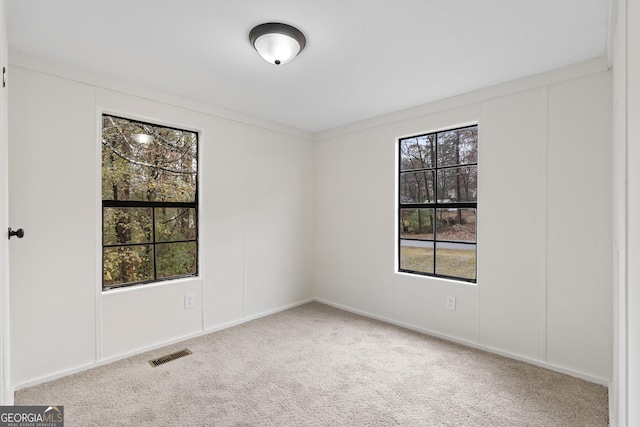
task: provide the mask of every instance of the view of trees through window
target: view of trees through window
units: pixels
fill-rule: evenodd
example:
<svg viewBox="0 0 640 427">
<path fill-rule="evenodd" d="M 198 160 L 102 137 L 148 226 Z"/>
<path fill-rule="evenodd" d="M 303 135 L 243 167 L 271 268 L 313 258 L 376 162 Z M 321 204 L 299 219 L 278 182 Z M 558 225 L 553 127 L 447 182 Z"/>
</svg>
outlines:
<svg viewBox="0 0 640 427">
<path fill-rule="evenodd" d="M 165 127 L 109 115 L 102 115 L 102 200 L 103 222 L 103 289 L 196 275 L 198 271 L 198 212 L 197 205 L 198 135 L 194 132 Z"/>
<path fill-rule="evenodd" d="M 399 140 L 399 263 L 400 271 L 459 279 L 476 282 L 476 229 L 477 207 L 477 152 L 478 130 L 475 125 L 467 127 L 405 138 Z"/>
</svg>

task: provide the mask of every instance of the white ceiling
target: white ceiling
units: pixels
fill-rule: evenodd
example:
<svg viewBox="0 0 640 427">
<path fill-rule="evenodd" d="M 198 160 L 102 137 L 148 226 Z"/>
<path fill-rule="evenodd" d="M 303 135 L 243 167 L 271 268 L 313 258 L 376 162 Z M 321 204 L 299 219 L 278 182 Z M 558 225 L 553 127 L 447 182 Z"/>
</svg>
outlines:
<svg viewBox="0 0 640 427">
<path fill-rule="evenodd" d="M 9 48 L 278 122 L 312 132 L 325 130 L 477 89 L 606 55 L 609 0 L 6 0 Z M 263 61 L 248 42 L 248 32 L 257 24 L 276 21 L 293 24 L 307 36 L 307 47 L 293 62 L 278 67 Z"/>
</svg>

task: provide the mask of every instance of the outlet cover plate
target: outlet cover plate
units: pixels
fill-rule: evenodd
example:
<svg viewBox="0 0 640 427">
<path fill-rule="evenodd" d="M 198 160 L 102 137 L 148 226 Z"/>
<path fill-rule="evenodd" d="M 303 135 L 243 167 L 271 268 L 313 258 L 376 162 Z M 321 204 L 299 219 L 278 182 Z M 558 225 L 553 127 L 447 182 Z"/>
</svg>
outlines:
<svg viewBox="0 0 640 427">
<path fill-rule="evenodd" d="M 195 297 L 193 293 L 189 293 L 184 295 L 184 309 L 190 309 L 195 307 Z"/>
<path fill-rule="evenodd" d="M 454 296 L 447 296 L 446 301 L 446 309 L 454 311 L 456 310 L 456 297 Z"/>
</svg>

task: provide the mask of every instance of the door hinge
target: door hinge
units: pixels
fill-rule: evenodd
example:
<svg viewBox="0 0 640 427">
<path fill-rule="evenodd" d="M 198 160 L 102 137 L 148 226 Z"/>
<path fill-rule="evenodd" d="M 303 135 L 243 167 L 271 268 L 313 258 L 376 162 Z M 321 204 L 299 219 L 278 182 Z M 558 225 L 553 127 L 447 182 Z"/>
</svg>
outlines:
<svg viewBox="0 0 640 427">
<path fill-rule="evenodd" d="M 2 67 L 2 86 L 3 88 L 6 87 L 6 67 Z"/>
</svg>

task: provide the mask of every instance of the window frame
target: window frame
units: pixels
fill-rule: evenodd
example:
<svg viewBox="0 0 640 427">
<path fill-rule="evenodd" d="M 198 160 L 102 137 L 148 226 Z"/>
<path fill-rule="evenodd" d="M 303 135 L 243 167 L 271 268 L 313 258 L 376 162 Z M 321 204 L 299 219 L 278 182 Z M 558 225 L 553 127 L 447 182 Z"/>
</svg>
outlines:
<svg viewBox="0 0 640 427">
<path fill-rule="evenodd" d="M 397 224 L 397 272 L 423 276 L 440 278 L 477 284 L 477 222 L 474 242 L 468 241 L 437 239 L 437 228 L 434 224 L 433 239 L 423 239 L 402 237 L 402 209 L 428 209 L 437 214 L 438 209 L 474 209 L 476 217 L 478 217 L 477 202 L 478 196 L 474 202 L 463 202 L 439 201 L 437 194 L 439 172 L 463 167 L 472 166 L 478 168 L 477 147 L 476 149 L 476 162 L 444 166 L 439 166 L 438 149 L 438 134 L 475 128 L 478 133 L 477 144 L 479 144 L 478 122 L 457 127 L 447 128 L 398 138 L 397 143 Z M 437 273 L 437 243 L 452 243 L 458 245 L 464 245 L 475 246 L 475 270 L 473 279 Z M 402 195 L 402 174 L 414 171 L 433 171 L 434 202 L 430 203 L 403 203 L 401 199 Z M 415 138 L 426 137 L 434 135 L 434 157 L 432 167 L 407 170 L 402 171 L 402 151 L 401 147 L 402 141 Z M 433 246 L 433 273 L 402 268 L 402 241 L 416 241 L 431 242 Z"/>
<path fill-rule="evenodd" d="M 181 279 L 198 278 L 200 265 L 199 252 L 200 219 L 199 211 L 200 139 L 200 131 L 136 119 L 103 111 L 100 115 L 100 141 L 102 138 L 103 126 L 102 124 L 105 116 L 116 118 L 138 124 L 147 125 L 191 133 L 195 134 L 196 154 L 197 164 L 195 174 L 195 187 L 194 200 L 189 202 L 144 201 L 132 200 L 104 200 L 102 192 L 102 164 L 103 160 L 102 149 L 100 149 L 100 187 L 101 209 L 101 283 L 103 292 L 111 290 Z M 151 246 L 153 251 L 153 278 L 151 279 L 105 286 L 104 264 L 105 260 L 105 249 L 121 247 L 134 247 L 137 246 Z M 151 229 L 151 241 L 141 243 L 125 243 L 105 244 L 105 208 L 142 208 L 151 209 L 152 214 Z M 156 208 L 185 208 L 194 209 L 195 223 L 195 234 L 194 239 L 162 241 L 157 241 L 156 232 Z M 165 244 L 184 243 L 187 242 L 195 242 L 195 271 L 191 273 L 158 278 L 157 253 L 157 246 Z"/>
</svg>

